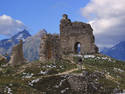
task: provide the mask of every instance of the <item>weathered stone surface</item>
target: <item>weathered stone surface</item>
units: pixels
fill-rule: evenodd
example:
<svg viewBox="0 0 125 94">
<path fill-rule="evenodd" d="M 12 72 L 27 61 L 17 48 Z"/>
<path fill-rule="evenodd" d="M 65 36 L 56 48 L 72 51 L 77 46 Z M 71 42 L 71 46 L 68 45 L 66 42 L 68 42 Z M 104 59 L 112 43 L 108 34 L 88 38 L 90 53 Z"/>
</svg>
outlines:
<svg viewBox="0 0 125 94">
<path fill-rule="evenodd" d="M 99 72 L 93 72 L 87 71 L 83 71 L 83 74 L 70 74 L 58 76 L 53 76 L 45 77 L 44 79 L 44 77 L 34 84 L 33 85 L 34 88 L 40 91 L 45 92 L 47 93 L 45 94 L 122 94 L 122 90 L 119 88 L 112 87 L 106 86 L 105 85 L 103 79 L 105 79 L 106 81 L 104 74 L 105 73 Z"/>
<path fill-rule="evenodd" d="M 2 62 L 6 62 L 7 61 L 6 57 L 5 57 L 0 54 L 0 64 Z"/>
<path fill-rule="evenodd" d="M 96 53 L 98 52 L 98 48 L 96 46 L 94 42 L 95 42 L 95 39 L 92 30 L 93 32 L 93 30 L 90 25 L 91 24 L 87 24 L 82 22 L 71 22 L 69 18 L 68 20 L 68 16 L 65 14 L 64 13 L 63 17 L 60 22 L 61 22 L 60 27 L 60 32 L 61 46 L 64 54 L 75 53 L 75 44 L 76 46 L 78 42 L 79 43 L 81 47 L 80 46 L 81 50 L 81 54 L 91 54 Z"/>
<path fill-rule="evenodd" d="M 59 35 L 53 34 L 55 35 L 49 34 L 44 34 L 42 38 L 40 49 L 40 61 L 51 60 L 55 60 L 59 59 L 61 54 L 60 53 L 60 40 Z"/>
<path fill-rule="evenodd" d="M 76 75 L 77 76 L 73 75 L 68 78 L 68 82 L 69 82 L 71 87 L 74 91 L 83 93 L 88 94 L 88 92 L 91 92 L 91 94 L 95 93 L 94 92 L 99 90 L 100 89 L 101 91 L 101 86 L 99 82 L 98 81 L 100 77 L 104 77 L 104 75 L 100 73 L 97 72 L 93 73 L 88 73 L 86 70 L 85 72 L 84 70 L 83 75 L 80 76 Z"/>
<path fill-rule="evenodd" d="M 40 56 L 40 61 L 45 61 L 46 60 L 45 49 L 46 49 L 46 45 L 44 44 L 46 44 L 47 34 L 46 32 L 45 35 L 44 33 L 41 39 L 40 48 L 39 58 Z"/>
<path fill-rule="evenodd" d="M 78 44 L 80 44 L 80 54 L 94 54 L 98 52 L 98 49 L 95 44 L 95 39 L 92 31 L 93 31 L 90 25 L 91 24 L 88 24 L 80 22 L 71 22 L 71 21 L 65 13 L 63 16 L 63 17 L 60 22 L 60 35 L 44 34 L 44 35 L 41 40 L 40 51 L 40 61 L 45 61 L 47 59 L 57 59 L 63 55 L 72 54 L 76 54 L 78 49 Z"/>
<path fill-rule="evenodd" d="M 83 71 L 83 74 L 81 75 L 70 75 L 67 80 L 68 80 L 69 85 L 70 83 L 71 90 L 74 90 L 72 91 L 76 93 L 74 94 L 106 94 L 104 93 L 111 94 L 115 94 L 121 92 L 121 90 L 117 88 L 116 89 L 112 88 L 106 88 L 105 89 L 104 84 L 101 83 L 100 80 L 101 79 L 105 78 L 104 73 L 98 72 L 93 72 Z"/>
<path fill-rule="evenodd" d="M 23 53 L 23 42 L 24 41 L 20 40 L 20 43 L 14 46 L 12 50 L 12 53 L 11 58 L 9 62 L 9 65 L 16 66 L 16 65 L 20 65 L 25 63 L 25 61 Z"/>
</svg>

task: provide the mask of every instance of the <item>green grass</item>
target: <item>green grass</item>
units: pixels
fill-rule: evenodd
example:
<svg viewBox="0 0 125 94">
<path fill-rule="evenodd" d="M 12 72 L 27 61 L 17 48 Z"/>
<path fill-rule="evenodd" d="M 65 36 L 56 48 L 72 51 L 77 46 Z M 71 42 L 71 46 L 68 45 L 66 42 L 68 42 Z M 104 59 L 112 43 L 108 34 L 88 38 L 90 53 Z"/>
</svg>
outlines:
<svg viewBox="0 0 125 94">
<path fill-rule="evenodd" d="M 35 73 L 35 74 L 40 72 L 41 71 L 48 71 L 49 76 L 51 74 L 55 74 L 63 72 L 77 67 L 76 66 L 75 64 L 71 64 L 70 62 L 63 60 L 64 61 L 56 62 L 50 62 L 50 61 L 45 63 L 39 62 L 41 61 L 37 61 L 34 63 L 40 63 L 40 68 L 39 68 L 36 66 L 32 66 L 32 68 L 30 68 L 30 67 L 25 70 L 25 72 L 28 72 Z"/>
<path fill-rule="evenodd" d="M 26 64 L 27 67 L 19 74 L 15 74 L 19 71 L 21 71 L 22 66 L 12 67 L 11 66 L 3 67 L 0 66 L 1 69 L 2 67 L 2 71 L 0 71 L 0 93 L 3 92 L 6 86 L 10 87 L 13 91 L 12 90 L 13 94 L 40 94 L 40 91 L 44 90 L 46 91 L 48 90 L 47 87 L 49 87 L 49 88 L 56 84 L 60 83 L 58 82 L 63 78 L 59 77 L 44 78 L 39 82 L 42 84 L 36 84 L 35 87 L 32 87 L 28 85 L 28 82 L 33 80 L 34 79 L 39 78 L 43 76 L 43 74 L 40 74 L 40 71 L 47 71 L 47 74 L 44 75 L 50 75 L 59 73 L 64 72 L 77 67 L 76 64 L 72 64 L 69 60 L 63 60 L 59 62 L 55 62 L 49 61 L 44 62 L 44 63 L 37 60 L 37 61 L 30 62 L 32 63 L 28 65 Z M 71 73 L 79 74 L 83 72 L 81 71 L 87 71 L 91 73 L 92 73 L 97 71 L 102 72 L 106 74 L 109 73 L 109 75 L 116 79 L 118 82 L 121 89 L 125 89 L 125 67 L 125 62 L 118 61 L 113 59 L 109 60 L 107 59 L 105 60 L 101 59 L 97 59 L 97 57 L 101 57 L 102 56 L 97 56 L 94 58 L 87 58 L 83 60 L 83 66 L 87 69 L 82 70 L 78 70 Z M 109 89 L 112 89 L 118 86 L 119 85 L 115 82 L 109 79 L 104 78 L 100 78 L 99 82 L 102 84 L 103 84 L 104 88 L 108 90 L 106 91 L 110 94 L 110 91 L 108 92 Z M 21 78 L 25 75 L 22 73 L 33 73 L 34 75 L 30 78 Z M 114 68 L 116 68 L 124 71 L 124 72 L 114 71 Z M 74 62 L 76 62 L 77 64 L 78 58 L 76 57 L 74 57 Z M 55 89 L 56 88 L 52 88 L 54 89 L 49 89 L 49 91 L 47 92 L 56 92 L 51 90 Z M 64 87 L 59 88 L 62 89 L 64 89 Z M 66 84 L 64 86 L 69 84 L 64 83 Z M 12 84 L 12 86 L 9 85 Z M 54 81 L 53 83 L 52 80 Z M 23 66 L 25 66 L 24 64 Z M 56 79 L 54 80 L 52 79 Z M 44 88 L 41 88 L 42 87 Z"/>
<path fill-rule="evenodd" d="M 48 71 L 48 73 L 46 75 L 56 74 L 62 72 L 75 68 L 76 68 L 76 65 L 75 64 L 71 64 L 70 62 L 66 60 L 63 60 L 59 62 L 52 62 L 48 61 L 44 63 L 43 63 L 39 61 L 35 61 L 28 65 L 26 64 L 27 67 L 19 74 L 15 74 L 18 72 L 22 70 L 22 66 L 26 66 L 25 65 L 13 67 L 9 66 L 5 67 L 1 67 L 0 65 L 0 68 L 2 68 L 2 71 L 0 71 L 0 93 L 5 93 L 4 91 L 6 87 L 8 87 L 12 89 L 12 93 L 15 94 L 40 94 L 40 90 L 34 91 L 35 89 L 29 86 L 28 83 L 30 81 L 31 81 L 36 78 L 41 76 L 43 76 L 39 74 L 41 70 L 42 71 Z M 30 73 L 28 74 L 32 73 L 34 74 L 33 77 L 29 78 L 21 78 L 24 76 L 23 73 Z M 1 63 L 2 66 L 5 63 Z M 10 86 L 11 85 L 13 86 Z"/>
<path fill-rule="evenodd" d="M 125 79 L 125 62 L 119 61 L 113 59 L 109 60 L 107 58 L 107 60 L 92 58 L 87 58 L 86 60 L 85 58 L 83 62 L 85 67 L 91 71 L 97 71 L 97 70 L 101 72 L 104 72 L 106 75 L 107 73 L 118 81 L 119 84 L 120 82 L 120 85 L 119 85 L 121 89 L 125 89 L 125 81 L 124 77 Z M 103 79 L 99 81 L 103 81 L 105 85 L 106 86 L 110 86 L 111 85 L 111 87 L 116 86 L 116 85 L 113 84 L 111 80 L 111 83 L 108 81 L 106 80 L 105 82 L 105 79 Z M 118 70 L 118 72 L 113 69 L 116 68 L 124 71 L 124 72 L 119 72 Z M 109 87 L 107 87 L 107 88 L 111 88 Z"/>
</svg>

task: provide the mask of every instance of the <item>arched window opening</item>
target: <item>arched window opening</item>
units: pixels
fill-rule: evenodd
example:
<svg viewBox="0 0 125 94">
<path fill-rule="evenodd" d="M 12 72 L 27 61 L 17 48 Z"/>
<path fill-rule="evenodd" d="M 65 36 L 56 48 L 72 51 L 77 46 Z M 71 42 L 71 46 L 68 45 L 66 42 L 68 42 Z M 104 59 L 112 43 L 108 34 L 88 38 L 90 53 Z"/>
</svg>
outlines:
<svg viewBox="0 0 125 94">
<path fill-rule="evenodd" d="M 81 47 L 80 42 L 76 42 L 74 46 L 75 55 L 76 54 L 80 54 L 80 49 L 81 51 L 80 45 Z"/>
</svg>

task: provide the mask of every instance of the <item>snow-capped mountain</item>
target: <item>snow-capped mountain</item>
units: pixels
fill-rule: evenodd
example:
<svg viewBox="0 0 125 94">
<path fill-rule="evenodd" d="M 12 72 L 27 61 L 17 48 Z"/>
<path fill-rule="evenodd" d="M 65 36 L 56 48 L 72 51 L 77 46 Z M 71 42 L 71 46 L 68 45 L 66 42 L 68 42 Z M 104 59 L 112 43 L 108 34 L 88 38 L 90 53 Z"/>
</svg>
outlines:
<svg viewBox="0 0 125 94">
<path fill-rule="evenodd" d="M 12 38 L 0 40 L 0 53 L 2 54 L 6 54 L 6 53 L 10 54 L 11 52 L 12 47 L 20 42 L 18 41 L 22 39 L 24 41 L 29 37 L 31 36 L 27 30 L 24 30 L 20 32 L 11 37 Z"/>
<path fill-rule="evenodd" d="M 16 34 L 9 39 L 5 39 L 0 41 L 0 54 L 5 55 L 6 53 L 10 56 L 11 55 L 11 51 L 13 46 L 19 43 L 19 40 L 23 40 L 23 44 L 24 56 L 26 59 L 30 61 L 39 59 L 39 50 L 41 38 L 44 32 L 45 34 L 46 32 L 46 30 L 42 29 L 44 30 L 42 30 L 35 35 L 33 36 L 31 36 L 27 30 L 23 30 L 23 31 Z"/>
<path fill-rule="evenodd" d="M 24 29 L 23 31 L 18 33 L 12 37 L 10 38 L 13 40 L 18 40 L 16 41 L 21 40 L 26 41 L 24 40 L 31 36 L 28 31 Z"/>
<path fill-rule="evenodd" d="M 105 49 L 102 51 L 100 52 L 106 55 L 110 56 L 116 59 L 125 61 L 125 41 L 123 41 L 119 43 L 111 48 Z"/>
</svg>

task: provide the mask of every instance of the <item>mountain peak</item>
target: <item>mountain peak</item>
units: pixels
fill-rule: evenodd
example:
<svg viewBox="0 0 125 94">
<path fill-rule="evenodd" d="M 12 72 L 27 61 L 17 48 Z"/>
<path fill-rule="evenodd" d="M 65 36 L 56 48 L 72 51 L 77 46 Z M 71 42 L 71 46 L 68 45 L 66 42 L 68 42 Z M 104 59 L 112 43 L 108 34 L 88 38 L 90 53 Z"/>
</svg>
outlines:
<svg viewBox="0 0 125 94">
<path fill-rule="evenodd" d="M 17 39 L 15 40 L 22 40 L 20 39 L 25 40 L 27 38 L 31 36 L 29 32 L 28 31 L 24 29 L 23 31 L 19 32 L 10 38 L 13 40 Z"/>
<path fill-rule="evenodd" d="M 27 38 L 31 36 L 28 31 L 24 29 L 23 31 L 19 32 L 10 38 L 9 39 L 5 39 L 0 41 L 0 53 L 2 54 L 9 53 L 10 54 L 11 53 L 11 49 L 14 45 L 18 44 L 20 40 L 21 40 L 25 41 Z"/>
<path fill-rule="evenodd" d="M 30 34 L 25 28 L 24 30 L 20 32 L 25 33 L 26 33 L 30 35 Z"/>
</svg>

